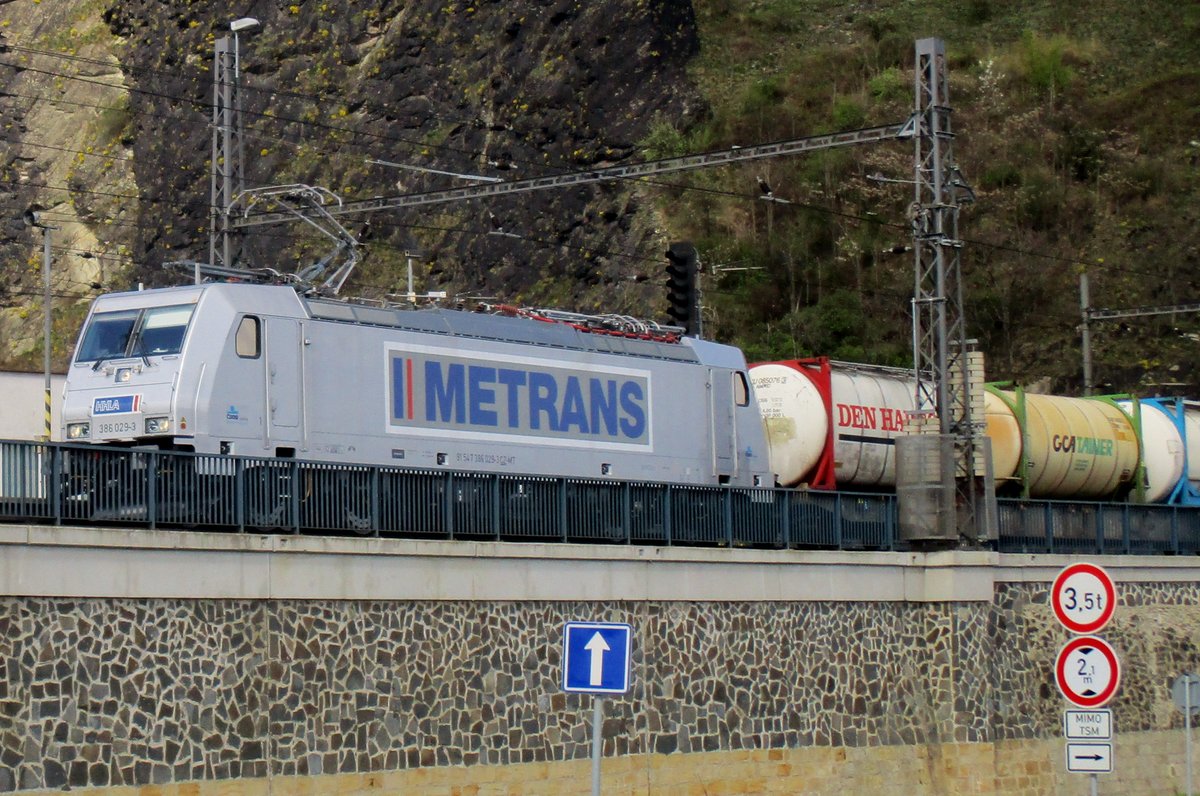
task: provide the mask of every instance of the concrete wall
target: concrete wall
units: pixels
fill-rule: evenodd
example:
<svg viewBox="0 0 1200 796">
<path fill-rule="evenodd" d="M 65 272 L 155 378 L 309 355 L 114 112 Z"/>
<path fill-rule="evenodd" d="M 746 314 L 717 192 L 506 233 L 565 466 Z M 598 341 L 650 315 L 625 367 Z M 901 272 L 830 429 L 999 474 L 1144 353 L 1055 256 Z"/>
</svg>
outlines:
<svg viewBox="0 0 1200 796">
<path fill-rule="evenodd" d="M 44 433 L 44 400 L 45 382 L 43 373 L 29 373 L 10 371 L 0 371 L 0 396 L 4 396 L 0 408 L 0 439 L 12 439 L 25 440 L 40 439 Z M 62 392 L 66 376 L 51 374 L 52 427 L 52 440 L 61 440 L 61 414 Z"/>
<path fill-rule="evenodd" d="M 1052 662 L 1067 637 L 1045 603 L 1049 583 L 1066 559 L 981 553 L 891 554 L 523 545 L 221 535 L 0 525 L 0 791 L 76 790 L 100 793 L 589 793 L 590 698 L 559 692 L 561 625 L 577 618 L 628 621 L 635 627 L 634 688 L 627 697 L 606 699 L 604 781 L 609 793 L 1083 793 L 1087 780 L 1065 772 L 1060 723 L 1066 703 L 1053 686 Z M 1098 559 L 1118 580 L 1121 605 L 1106 637 L 1120 653 L 1126 675 L 1114 705 L 1117 773 L 1103 778 L 1101 793 L 1160 794 L 1184 787 L 1182 721 L 1167 692 L 1175 674 L 1200 668 L 1200 565 L 1189 558 Z"/>
</svg>

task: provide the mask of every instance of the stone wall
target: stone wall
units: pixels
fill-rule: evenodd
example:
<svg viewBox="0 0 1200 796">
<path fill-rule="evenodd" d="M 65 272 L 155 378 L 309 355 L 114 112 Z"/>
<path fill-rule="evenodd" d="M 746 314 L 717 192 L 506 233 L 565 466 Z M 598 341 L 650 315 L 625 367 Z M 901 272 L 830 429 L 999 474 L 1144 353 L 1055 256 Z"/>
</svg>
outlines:
<svg viewBox="0 0 1200 796">
<path fill-rule="evenodd" d="M 634 689 L 628 697 L 606 700 L 606 754 L 614 756 L 801 748 L 877 747 L 956 739 L 969 743 L 988 740 L 986 693 L 984 635 L 969 632 L 984 610 L 933 605 L 676 603 L 595 605 L 582 603 L 354 602 L 24 599 L 5 601 L 0 626 L 5 728 L 0 731 L 0 790 L 152 784 L 297 775 L 359 774 L 407 769 L 583 760 L 590 756 L 590 698 L 563 694 L 559 688 L 561 628 L 568 620 L 597 617 L 635 625 Z"/>
<path fill-rule="evenodd" d="M 844 579 L 860 579 L 860 599 L 647 599 L 643 593 L 589 600 L 243 598 L 8 596 L 0 599 L 0 792 L 75 791 L 118 794 L 496 793 L 587 793 L 590 789 L 591 698 L 560 692 L 561 628 L 572 619 L 623 621 L 635 627 L 633 691 L 604 701 L 604 788 L 609 793 L 1029 794 L 1077 792 L 1086 780 L 1064 771 L 1061 723 L 1065 701 L 1053 686 L 1052 661 L 1067 637 L 1047 606 L 1048 578 L 1062 563 L 997 559 L 950 578 L 942 593 L 976 594 L 986 572 L 991 599 L 929 599 L 911 580 L 929 561 L 898 553 L 906 600 L 881 576 L 874 594 L 850 554 L 845 554 Z M 1169 683 L 1179 672 L 1200 669 L 1200 578 L 1162 562 L 1161 572 L 1145 561 L 1118 581 L 1120 607 L 1105 637 L 1116 647 L 1126 672 L 1113 708 L 1117 773 L 1105 779 L 1104 792 L 1158 795 L 1182 788 L 1182 717 L 1170 702 Z M 579 592 L 603 595 L 606 589 L 572 564 Z M 331 580 L 356 570 L 335 554 L 328 555 Z M 438 576 L 448 594 L 463 587 L 449 568 Z M 713 581 L 713 595 L 749 587 Z M 9 592 L 34 590 L 11 579 L 0 578 Z M 728 568 L 730 576 L 757 571 L 747 564 Z M 820 571 L 793 564 L 796 578 Z M 502 570 L 504 558 L 476 560 Z M 659 561 L 650 571 L 666 573 L 673 564 Z"/>
<path fill-rule="evenodd" d="M 1127 733 L 1183 727 L 1183 715 L 1171 702 L 1170 685 L 1179 674 L 1200 670 L 1200 585 L 1194 582 L 1117 583 L 1119 605 L 1109 626 L 1099 634 L 1115 648 L 1122 668 L 1121 687 L 1110 705 L 1118 738 Z M 995 697 L 992 736 L 995 741 L 1062 736 L 1063 709 L 1068 706 L 1056 687 L 1053 671 L 1056 654 L 1071 635 L 1059 625 L 1048 602 L 1049 583 L 997 583 L 991 622 L 994 626 L 994 659 L 988 664 Z"/>
</svg>

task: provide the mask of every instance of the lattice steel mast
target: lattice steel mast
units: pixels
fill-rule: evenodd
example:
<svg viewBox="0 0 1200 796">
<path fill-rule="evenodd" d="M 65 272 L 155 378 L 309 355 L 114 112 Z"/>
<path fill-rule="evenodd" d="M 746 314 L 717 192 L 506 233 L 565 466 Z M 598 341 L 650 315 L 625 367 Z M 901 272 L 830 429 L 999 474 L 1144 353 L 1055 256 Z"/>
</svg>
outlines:
<svg viewBox="0 0 1200 796">
<path fill-rule="evenodd" d="M 952 472 L 942 474 L 944 483 L 953 479 L 959 536 L 977 542 L 988 536 L 983 510 L 983 476 L 986 465 L 981 454 L 982 394 L 971 383 L 981 379 L 981 363 L 971 349 L 965 330 L 958 224 L 959 206 L 975 198 L 956 167 L 952 152 L 951 109 L 949 101 L 944 41 L 929 37 L 916 42 L 914 135 L 915 197 L 910 214 L 914 237 L 915 271 L 913 310 L 913 341 L 916 378 L 918 423 L 924 419 L 925 431 L 951 437 L 954 451 Z"/>
</svg>

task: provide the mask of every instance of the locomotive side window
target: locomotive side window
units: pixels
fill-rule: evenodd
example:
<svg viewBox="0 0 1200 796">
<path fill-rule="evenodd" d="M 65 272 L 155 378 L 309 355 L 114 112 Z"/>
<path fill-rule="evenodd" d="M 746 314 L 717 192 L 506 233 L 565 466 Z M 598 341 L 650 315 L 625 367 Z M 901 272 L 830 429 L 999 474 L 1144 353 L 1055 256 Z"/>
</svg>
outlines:
<svg viewBox="0 0 1200 796">
<path fill-rule="evenodd" d="M 750 392 L 746 374 L 740 371 L 736 371 L 732 373 L 733 379 L 733 392 L 735 404 L 740 407 L 744 407 L 749 405 Z"/>
<path fill-rule="evenodd" d="M 244 358 L 258 358 L 261 350 L 260 320 L 254 316 L 245 316 L 239 324 L 235 338 L 235 349 L 238 356 Z"/>
</svg>

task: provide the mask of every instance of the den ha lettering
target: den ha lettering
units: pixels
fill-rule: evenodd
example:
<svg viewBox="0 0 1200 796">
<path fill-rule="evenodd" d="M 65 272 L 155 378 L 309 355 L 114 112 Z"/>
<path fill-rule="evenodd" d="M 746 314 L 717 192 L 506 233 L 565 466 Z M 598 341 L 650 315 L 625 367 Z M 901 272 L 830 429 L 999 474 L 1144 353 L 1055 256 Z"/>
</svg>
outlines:
<svg viewBox="0 0 1200 796">
<path fill-rule="evenodd" d="M 836 405 L 838 413 L 838 426 L 845 428 L 853 428 L 873 430 L 881 430 L 887 432 L 900 432 L 904 430 L 905 415 L 903 411 L 886 407 L 845 404 L 840 403 Z"/>
</svg>

